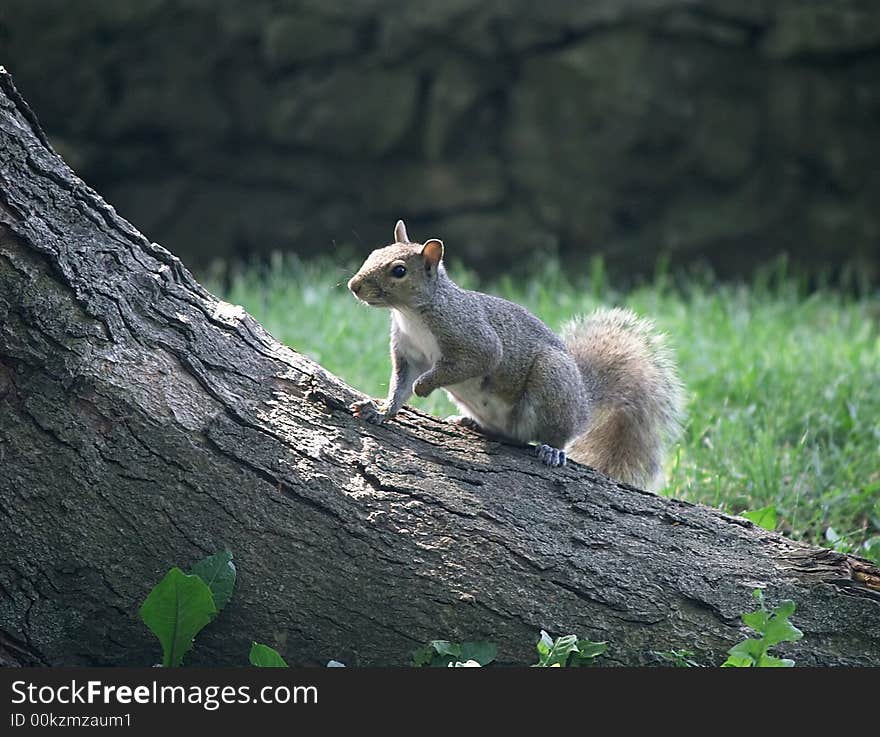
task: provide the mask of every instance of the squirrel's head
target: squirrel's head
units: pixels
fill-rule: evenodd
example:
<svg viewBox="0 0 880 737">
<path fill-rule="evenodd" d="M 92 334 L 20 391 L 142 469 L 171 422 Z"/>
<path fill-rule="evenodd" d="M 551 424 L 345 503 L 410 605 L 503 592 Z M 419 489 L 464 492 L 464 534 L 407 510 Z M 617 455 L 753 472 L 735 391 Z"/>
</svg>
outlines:
<svg viewBox="0 0 880 737">
<path fill-rule="evenodd" d="M 348 282 L 348 287 L 358 299 L 372 306 L 383 307 L 413 307 L 430 302 L 440 276 L 445 271 L 442 262 L 444 250 L 442 240 L 431 239 L 422 244 L 410 242 L 404 223 L 400 219 L 394 230 L 395 243 L 372 252 L 358 271 Z"/>
</svg>

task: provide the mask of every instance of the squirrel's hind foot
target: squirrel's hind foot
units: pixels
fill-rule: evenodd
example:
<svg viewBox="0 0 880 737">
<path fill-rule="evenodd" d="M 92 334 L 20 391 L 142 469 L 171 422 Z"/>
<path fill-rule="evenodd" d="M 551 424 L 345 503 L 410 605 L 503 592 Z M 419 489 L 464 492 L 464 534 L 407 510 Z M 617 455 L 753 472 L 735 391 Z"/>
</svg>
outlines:
<svg viewBox="0 0 880 737">
<path fill-rule="evenodd" d="M 536 446 L 536 456 L 545 464 L 551 467 L 561 467 L 567 465 L 567 459 L 565 451 L 557 449 L 545 444 Z"/>
<path fill-rule="evenodd" d="M 380 424 L 384 422 L 386 418 L 386 414 L 378 409 L 372 400 L 365 400 L 351 404 L 350 408 L 354 415 L 360 419 L 375 424 Z"/>
<path fill-rule="evenodd" d="M 446 418 L 446 422 L 460 426 L 479 433 L 485 434 L 484 430 L 477 421 L 470 417 L 462 415 L 453 415 Z"/>
</svg>

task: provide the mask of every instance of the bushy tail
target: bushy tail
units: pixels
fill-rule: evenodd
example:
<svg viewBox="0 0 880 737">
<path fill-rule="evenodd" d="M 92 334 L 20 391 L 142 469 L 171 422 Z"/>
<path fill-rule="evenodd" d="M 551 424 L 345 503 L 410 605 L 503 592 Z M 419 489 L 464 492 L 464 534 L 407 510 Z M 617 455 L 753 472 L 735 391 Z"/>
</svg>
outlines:
<svg viewBox="0 0 880 737">
<path fill-rule="evenodd" d="M 639 317 L 628 309 L 599 310 L 589 316 L 574 319 L 563 328 L 562 337 L 580 369 L 591 404 L 590 418 L 586 430 L 565 448 L 572 459 L 594 467 L 610 477 L 640 488 L 656 490 L 662 482 L 662 465 L 665 449 L 679 436 L 684 408 L 684 392 L 672 354 L 663 334 L 657 331 L 651 321 Z"/>
</svg>

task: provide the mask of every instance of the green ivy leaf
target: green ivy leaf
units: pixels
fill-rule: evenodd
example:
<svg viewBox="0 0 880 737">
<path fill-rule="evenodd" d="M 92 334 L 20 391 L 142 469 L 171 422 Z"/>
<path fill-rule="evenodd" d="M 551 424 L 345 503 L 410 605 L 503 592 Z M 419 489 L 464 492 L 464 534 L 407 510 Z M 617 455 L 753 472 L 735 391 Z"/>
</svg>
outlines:
<svg viewBox="0 0 880 737">
<path fill-rule="evenodd" d="M 754 660 L 750 657 L 746 656 L 730 655 L 727 660 L 723 663 L 721 667 L 752 667 L 754 664 Z"/>
<path fill-rule="evenodd" d="M 209 587 L 213 595 L 216 608 L 219 611 L 223 609 L 231 598 L 236 578 L 236 570 L 232 561 L 233 557 L 231 551 L 224 551 L 205 558 L 194 566 L 191 573 L 200 577 Z"/>
<path fill-rule="evenodd" d="M 763 634 L 770 618 L 770 615 L 767 611 L 759 610 L 754 612 L 743 614 L 741 618 L 743 623 L 759 633 Z"/>
<path fill-rule="evenodd" d="M 558 638 L 553 642 L 547 633 L 542 630 L 540 639 L 537 644 L 537 648 L 539 653 L 539 661 L 536 665 L 540 667 L 565 667 L 571 653 L 578 652 L 578 639 L 576 635 L 569 635 Z"/>
<path fill-rule="evenodd" d="M 757 661 L 765 651 L 765 646 L 763 641 L 758 639 L 749 638 L 733 646 L 727 653 L 732 656 L 750 659 L 753 663 Z"/>
<path fill-rule="evenodd" d="M 217 611 L 210 588 L 199 576 L 186 574 L 174 566 L 152 590 L 140 609 L 140 615 L 145 624 L 157 637 L 163 647 L 163 667 L 175 667 L 181 664 L 184 655 L 192 648 L 194 636 L 215 617 Z"/>
<path fill-rule="evenodd" d="M 481 666 L 485 666 L 494 661 L 497 656 L 497 646 L 491 643 L 479 641 L 481 642 L 463 642 L 461 646 L 459 660 L 464 661 L 475 661 Z"/>
<path fill-rule="evenodd" d="M 278 652 L 269 646 L 255 642 L 252 642 L 249 658 L 251 665 L 258 667 L 264 667 L 285 668 L 289 667 L 285 660 L 282 658 Z"/>
<path fill-rule="evenodd" d="M 803 633 L 789 621 L 789 617 L 796 611 L 796 603 L 790 599 L 782 600 L 771 612 L 767 611 L 763 593 L 759 588 L 752 593 L 762 609 L 742 615 L 742 621 L 751 628 L 762 635 L 761 639 L 748 639 L 734 646 L 728 651 L 730 656 L 724 666 L 789 667 L 794 666 L 794 661 L 769 655 L 768 649 L 782 642 L 795 642 L 803 637 Z"/>
<path fill-rule="evenodd" d="M 779 617 L 773 617 L 768 624 L 764 634 L 763 639 L 767 648 L 782 642 L 794 642 L 803 638 L 803 633 L 799 629 L 789 622 L 787 618 Z"/>
<path fill-rule="evenodd" d="M 767 530 L 774 531 L 777 525 L 777 512 L 775 506 L 772 505 L 762 508 L 741 513 L 742 517 Z"/>
<path fill-rule="evenodd" d="M 577 641 L 577 651 L 574 657 L 579 660 L 588 661 L 593 659 L 603 654 L 607 651 L 607 642 L 596 642 L 585 639 Z"/>
<path fill-rule="evenodd" d="M 796 610 L 796 604 L 793 600 L 785 599 L 780 602 L 778 606 L 773 609 L 773 614 L 778 617 L 782 617 L 787 618 L 794 614 Z"/>
<path fill-rule="evenodd" d="M 694 659 L 695 655 L 693 651 L 682 649 L 677 650 L 676 649 L 665 651 L 650 651 L 656 656 L 662 660 L 671 664 L 675 667 L 701 667 Z"/>
<path fill-rule="evenodd" d="M 541 629 L 539 640 L 537 644 L 537 650 L 542 659 L 550 655 L 554 642 L 547 632 Z"/>
</svg>

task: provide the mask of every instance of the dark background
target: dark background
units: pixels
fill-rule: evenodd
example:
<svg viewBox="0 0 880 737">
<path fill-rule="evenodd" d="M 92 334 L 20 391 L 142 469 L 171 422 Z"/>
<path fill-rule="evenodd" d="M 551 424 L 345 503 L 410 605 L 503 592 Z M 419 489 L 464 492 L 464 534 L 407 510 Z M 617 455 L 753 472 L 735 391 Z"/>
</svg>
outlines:
<svg viewBox="0 0 880 737">
<path fill-rule="evenodd" d="M 364 251 L 389 240 L 395 219 L 405 217 L 413 238 L 442 237 L 451 253 L 485 273 L 518 270 L 544 252 L 565 254 L 571 269 L 585 269 L 589 255 L 600 253 L 618 274 L 650 273 L 662 253 L 678 266 L 705 260 L 722 276 L 745 274 L 782 252 L 814 272 L 854 264 L 861 275 L 877 280 L 880 263 L 880 3 L 876 0 L 545 0 L 406 2 L 402 0 L 301 1 L 109 0 L 3 0 L 0 4 L 0 57 L 58 148 L 75 170 L 135 225 L 198 270 L 216 259 L 248 259 L 280 249 L 310 254 Z"/>
</svg>

